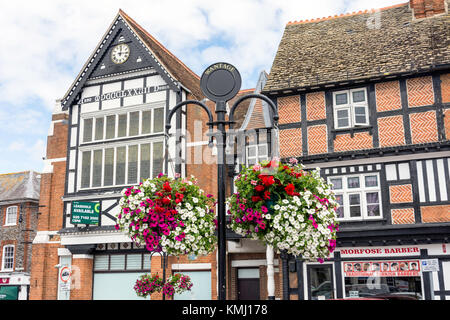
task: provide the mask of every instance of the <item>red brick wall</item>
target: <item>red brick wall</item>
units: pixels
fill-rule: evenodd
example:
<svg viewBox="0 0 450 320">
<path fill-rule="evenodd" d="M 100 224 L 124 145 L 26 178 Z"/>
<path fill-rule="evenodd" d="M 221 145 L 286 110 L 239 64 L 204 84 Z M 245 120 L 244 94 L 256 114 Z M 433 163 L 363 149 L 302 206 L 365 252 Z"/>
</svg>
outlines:
<svg viewBox="0 0 450 320">
<path fill-rule="evenodd" d="M 296 96 L 291 96 L 279 98 L 277 99 L 278 109 L 279 120 L 279 124 L 282 124 L 296 122 L 300 122 L 301 120 L 300 98 L 297 94 Z"/>
<path fill-rule="evenodd" d="M 365 132 L 361 132 L 359 133 L 355 133 L 353 139 L 350 134 L 341 134 L 337 135 L 334 141 L 334 149 L 336 152 L 343 151 L 350 151 L 355 150 L 368 149 L 373 148 L 373 141 L 372 137 L 369 133 Z"/>
<path fill-rule="evenodd" d="M 389 187 L 390 195 L 390 199 L 391 203 L 403 203 L 412 202 L 413 200 L 412 192 L 412 188 L 411 184 L 408 184 L 404 185 L 393 185 Z"/>
<path fill-rule="evenodd" d="M 325 119 L 326 117 L 325 99 L 325 95 L 323 91 L 322 92 L 318 92 L 310 93 L 306 94 L 306 111 L 307 119 L 308 121 L 313 120 L 318 120 Z"/>
<path fill-rule="evenodd" d="M 307 131 L 308 139 L 308 154 L 317 154 L 326 153 L 328 152 L 327 131 L 327 126 L 325 125 L 319 125 L 317 126 L 309 126 Z"/>
<path fill-rule="evenodd" d="M 280 151 L 280 158 L 299 156 L 303 155 L 302 154 L 302 137 L 301 128 L 295 128 L 291 129 L 285 129 L 279 131 Z"/>
<path fill-rule="evenodd" d="M 377 119 L 378 123 L 379 143 L 380 147 L 386 147 L 404 145 L 405 143 L 405 138 L 403 122 L 403 116 L 392 116 L 390 117 L 382 117 Z"/>
<path fill-rule="evenodd" d="M 445 103 L 449 103 L 450 101 L 450 73 L 448 73 L 440 76 L 441 84 L 441 90 L 442 102 Z"/>
<path fill-rule="evenodd" d="M 93 258 L 72 258 L 72 277 L 79 277 L 79 285 L 71 285 L 70 300 L 92 300 L 93 278 Z M 77 281 L 74 282 L 77 284 Z"/>
<path fill-rule="evenodd" d="M 439 205 L 437 206 L 424 206 L 420 207 L 422 220 L 423 223 L 444 222 L 449 222 L 450 220 L 450 205 Z"/>
<path fill-rule="evenodd" d="M 13 271 L 16 267 L 17 259 L 18 246 L 17 248 L 17 240 L 10 239 L 12 240 L 4 240 L 0 241 L 0 271 L 3 264 L 3 250 L 4 246 L 9 245 L 14 245 L 14 260 Z"/>
<path fill-rule="evenodd" d="M 450 108 L 444 111 L 444 120 L 445 132 L 445 136 L 446 140 L 450 140 Z"/>
<path fill-rule="evenodd" d="M 433 15 L 438 14 L 445 13 L 445 5 L 444 0 L 410 0 L 410 8 L 412 9 L 414 16 L 414 18 L 419 19 L 420 19 L 433 16 Z"/>
<path fill-rule="evenodd" d="M 410 114 L 411 136 L 413 144 L 425 143 L 430 142 L 434 142 L 438 141 L 437 125 L 436 120 L 436 111 L 428 111 L 424 112 Z"/>
<path fill-rule="evenodd" d="M 64 195 L 66 166 L 66 161 L 53 162 L 53 172 L 41 174 L 39 210 L 40 214 L 38 220 L 37 231 L 59 231 L 62 227 L 63 203 L 61 197 Z M 60 262 L 57 253 L 57 249 L 62 246 L 58 243 L 38 243 L 33 245 L 31 264 L 30 291 L 29 300 L 52 300 L 57 299 L 57 269 L 53 267 Z M 59 122 L 54 124 L 53 136 L 49 136 L 47 142 L 47 159 L 62 158 L 66 157 L 68 138 L 68 126 L 67 122 Z M 53 115 L 53 120 L 69 119 L 67 114 Z M 60 240 L 57 236 L 53 241 Z"/>
<path fill-rule="evenodd" d="M 415 223 L 414 208 L 404 208 L 400 209 L 392 209 L 391 212 L 391 218 L 392 224 L 411 224 Z"/>
<path fill-rule="evenodd" d="M 408 106 L 411 107 L 415 107 L 419 106 L 432 105 L 434 102 L 434 97 L 432 81 L 431 75 L 426 77 L 422 77 L 414 78 L 407 79 L 406 84 L 407 84 Z"/>
<path fill-rule="evenodd" d="M 387 82 L 377 83 L 375 86 L 377 112 L 388 111 L 399 109 L 401 109 L 401 104 L 400 87 L 398 81 L 391 81 Z"/>
</svg>

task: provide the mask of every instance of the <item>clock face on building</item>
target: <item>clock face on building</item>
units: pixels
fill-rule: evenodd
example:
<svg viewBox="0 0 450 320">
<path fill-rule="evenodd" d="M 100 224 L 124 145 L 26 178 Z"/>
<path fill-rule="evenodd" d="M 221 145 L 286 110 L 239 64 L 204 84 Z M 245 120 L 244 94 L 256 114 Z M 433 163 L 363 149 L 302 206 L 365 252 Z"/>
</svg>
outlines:
<svg viewBox="0 0 450 320">
<path fill-rule="evenodd" d="M 129 57 L 130 53 L 130 49 L 128 45 L 124 44 L 119 44 L 112 49 L 111 54 L 111 60 L 116 64 L 121 64 L 125 62 Z"/>
</svg>

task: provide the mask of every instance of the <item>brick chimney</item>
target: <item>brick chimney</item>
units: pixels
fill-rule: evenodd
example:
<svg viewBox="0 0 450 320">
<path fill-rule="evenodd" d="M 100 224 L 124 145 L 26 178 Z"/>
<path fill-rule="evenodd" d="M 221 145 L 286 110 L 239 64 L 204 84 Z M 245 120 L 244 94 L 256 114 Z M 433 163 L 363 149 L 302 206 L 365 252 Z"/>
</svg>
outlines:
<svg viewBox="0 0 450 320">
<path fill-rule="evenodd" d="M 448 11 L 447 4 L 447 0 L 410 0 L 409 6 L 412 10 L 414 19 L 418 19 L 430 17 L 438 14 L 447 13 Z"/>
</svg>

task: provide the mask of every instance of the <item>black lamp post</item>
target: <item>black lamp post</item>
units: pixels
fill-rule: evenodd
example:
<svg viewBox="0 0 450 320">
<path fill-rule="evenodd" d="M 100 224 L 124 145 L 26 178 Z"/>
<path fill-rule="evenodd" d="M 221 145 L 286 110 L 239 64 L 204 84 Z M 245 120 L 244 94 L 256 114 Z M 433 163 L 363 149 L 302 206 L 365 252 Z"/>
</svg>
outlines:
<svg viewBox="0 0 450 320">
<path fill-rule="evenodd" d="M 219 300 L 226 300 L 226 231 L 225 208 L 226 175 L 225 172 L 225 153 L 227 134 L 225 126 L 229 125 L 232 130 L 234 121 L 234 113 L 238 105 L 246 99 L 254 98 L 264 100 L 272 108 L 274 124 L 276 125 L 278 121 L 277 109 L 273 102 L 267 97 L 261 94 L 251 94 L 241 97 L 235 102 L 230 110 L 229 121 L 226 121 L 226 102 L 232 99 L 239 92 L 241 85 L 241 78 L 237 69 L 229 63 L 215 63 L 207 68 L 203 73 L 200 82 L 201 89 L 205 96 L 216 103 L 215 110 L 217 117 L 215 122 L 212 113 L 203 102 L 195 100 L 187 100 L 179 103 L 171 110 L 166 119 L 166 138 L 171 127 L 170 122 L 172 117 L 178 109 L 185 105 L 196 105 L 202 107 L 208 114 L 209 137 L 210 135 L 209 146 L 212 147 L 212 140 L 214 135 L 216 137 L 218 165 L 218 273 L 218 286 L 219 290 L 218 295 Z M 217 132 L 213 133 L 214 126 L 217 126 Z"/>
</svg>

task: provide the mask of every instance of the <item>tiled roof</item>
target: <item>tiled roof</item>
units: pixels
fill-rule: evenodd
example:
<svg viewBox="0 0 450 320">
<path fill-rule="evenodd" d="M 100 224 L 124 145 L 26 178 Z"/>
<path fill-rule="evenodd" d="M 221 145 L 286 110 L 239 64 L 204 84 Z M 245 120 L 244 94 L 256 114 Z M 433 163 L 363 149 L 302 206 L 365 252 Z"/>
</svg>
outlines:
<svg viewBox="0 0 450 320">
<path fill-rule="evenodd" d="M 375 77 L 396 74 L 425 71 L 435 67 L 450 64 L 450 14 L 437 15 L 430 18 L 413 20 L 412 12 L 407 3 L 376 10 L 366 11 L 308 21 L 290 22 L 286 26 L 263 93 L 280 90 L 305 88 L 352 80 L 370 79 Z"/>
<path fill-rule="evenodd" d="M 0 201 L 6 201 L 26 199 L 32 199 L 39 200 L 40 192 L 40 173 L 32 171 L 28 171 L 24 172 L 21 172 L 4 174 L 0 174 Z"/>
<path fill-rule="evenodd" d="M 244 120 L 252 99 L 247 99 L 243 101 L 239 105 L 235 110 L 234 114 L 234 118 L 235 124 L 233 124 L 233 128 L 236 129 L 240 128 Z M 245 89 L 239 91 L 238 94 L 229 101 L 228 102 L 230 109 L 237 100 L 245 95 L 254 93 L 255 89 Z"/>
<path fill-rule="evenodd" d="M 157 57 L 158 59 L 163 65 L 177 80 L 194 94 L 196 99 L 200 100 L 204 97 L 200 87 L 200 77 L 196 74 L 166 48 L 150 34 L 124 12 L 119 9 L 119 13 L 130 26 L 133 30 Z"/>
</svg>

